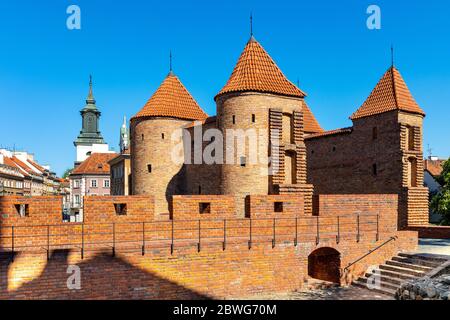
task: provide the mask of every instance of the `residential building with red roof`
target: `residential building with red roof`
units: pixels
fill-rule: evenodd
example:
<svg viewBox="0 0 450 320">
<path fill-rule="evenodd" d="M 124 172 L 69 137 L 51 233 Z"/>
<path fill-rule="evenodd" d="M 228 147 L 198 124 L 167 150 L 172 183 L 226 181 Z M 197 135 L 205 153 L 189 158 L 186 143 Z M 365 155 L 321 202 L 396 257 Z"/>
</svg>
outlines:
<svg viewBox="0 0 450 320">
<path fill-rule="evenodd" d="M 72 171 L 69 177 L 70 182 L 72 214 L 76 221 L 82 221 L 83 217 L 83 200 L 84 196 L 97 196 L 110 195 L 110 168 L 109 161 L 118 155 L 115 153 L 93 153 Z"/>
</svg>

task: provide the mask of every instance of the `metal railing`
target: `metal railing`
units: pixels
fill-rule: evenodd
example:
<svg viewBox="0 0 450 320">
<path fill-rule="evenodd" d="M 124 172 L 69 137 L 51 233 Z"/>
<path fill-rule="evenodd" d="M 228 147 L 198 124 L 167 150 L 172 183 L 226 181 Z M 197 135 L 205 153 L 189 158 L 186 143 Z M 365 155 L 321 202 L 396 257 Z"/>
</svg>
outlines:
<svg viewBox="0 0 450 320">
<path fill-rule="evenodd" d="M 297 246 L 301 243 L 314 243 L 318 245 L 324 241 L 332 241 L 338 244 L 344 241 L 352 241 L 359 242 L 363 240 L 378 241 L 380 232 L 379 223 L 379 216 L 374 214 L 357 214 L 332 217 L 251 218 L 151 221 L 128 222 L 82 223 L 64 223 L 53 225 L 24 225 L 0 226 L 0 253 L 10 253 L 12 258 L 18 251 L 46 252 L 49 259 L 51 250 L 62 249 L 79 249 L 82 259 L 86 252 L 109 249 L 113 257 L 118 251 L 127 252 L 139 252 L 144 256 L 148 250 L 156 250 L 166 249 L 173 255 L 175 248 L 191 246 L 197 247 L 199 253 L 204 246 L 220 245 L 223 251 L 233 244 L 247 244 L 250 251 L 255 243 L 271 243 L 273 249 L 279 245 L 292 245 Z"/>
<path fill-rule="evenodd" d="M 393 241 L 395 241 L 399 238 L 397 236 L 393 236 L 378 246 L 371 250 L 366 254 L 360 257 L 351 263 L 350 263 L 344 268 L 344 272 L 347 272 L 351 266 L 352 266 L 359 262 L 368 256 L 372 254 L 382 248 L 388 244 Z"/>
</svg>

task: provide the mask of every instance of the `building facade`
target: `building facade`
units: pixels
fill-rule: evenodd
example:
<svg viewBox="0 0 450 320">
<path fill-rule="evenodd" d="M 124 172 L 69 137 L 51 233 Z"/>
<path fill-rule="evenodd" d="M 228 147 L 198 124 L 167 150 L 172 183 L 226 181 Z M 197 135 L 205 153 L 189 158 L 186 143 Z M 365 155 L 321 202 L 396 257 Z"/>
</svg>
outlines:
<svg viewBox="0 0 450 320">
<path fill-rule="evenodd" d="M 34 159 L 34 155 L 23 151 L 11 151 L 3 149 L 0 152 L 0 165 L 2 166 L 3 178 L 3 190 L 9 194 L 29 196 L 56 195 L 64 194 L 64 191 L 61 185 L 61 179 L 57 177 L 55 173 L 51 170 L 49 166 L 42 166 Z"/>
<path fill-rule="evenodd" d="M 94 153 L 73 170 L 69 177 L 71 194 L 71 221 L 83 221 L 84 196 L 101 196 L 110 195 L 111 182 L 109 161 L 118 155 L 114 153 Z"/>
<path fill-rule="evenodd" d="M 129 131 L 127 127 L 126 119 L 124 116 L 124 120 L 120 132 L 120 141 L 119 146 L 120 150 L 120 154 L 109 162 L 111 174 L 111 195 L 132 195 L 131 184 L 131 159 L 129 143 Z"/>
</svg>

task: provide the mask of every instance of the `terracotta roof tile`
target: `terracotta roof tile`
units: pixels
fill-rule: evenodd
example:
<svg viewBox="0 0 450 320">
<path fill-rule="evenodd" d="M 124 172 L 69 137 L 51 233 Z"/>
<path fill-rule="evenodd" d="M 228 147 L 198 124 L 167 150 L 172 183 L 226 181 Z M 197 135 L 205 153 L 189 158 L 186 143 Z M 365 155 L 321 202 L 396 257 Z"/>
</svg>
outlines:
<svg viewBox="0 0 450 320">
<path fill-rule="evenodd" d="M 443 170 L 443 164 L 444 164 L 446 160 L 424 160 L 424 169 L 429 172 L 432 176 L 436 177 L 440 176 Z"/>
<path fill-rule="evenodd" d="M 144 106 L 132 119 L 143 117 L 170 117 L 191 120 L 201 120 L 207 117 L 207 115 L 201 108 L 178 78 L 171 72 L 165 79 L 160 86 Z"/>
<path fill-rule="evenodd" d="M 305 135 L 305 139 L 311 139 L 318 138 L 335 135 L 352 133 L 353 129 L 352 127 L 347 127 L 349 128 L 343 128 L 327 131 L 326 131 L 319 133 L 313 134 L 306 136 Z"/>
<path fill-rule="evenodd" d="M 14 155 L 11 159 L 16 165 L 16 166 L 22 170 L 22 174 L 23 173 L 29 176 L 30 175 L 37 175 L 39 174 L 34 171 L 28 166 L 23 162 L 16 157 Z"/>
<path fill-rule="evenodd" d="M 43 173 L 43 172 L 47 171 L 47 170 L 36 162 L 31 160 L 28 160 L 29 163 L 37 169 Z"/>
<path fill-rule="evenodd" d="M 71 175 L 94 174 L 110 174 L 110 166 L 108 162 L 119 155 L 116 153 L 93 153 L 93 154 L 72 171 Z"/>
<path fill-rule="evenodd" d="M 395 67 L 391 67 L 383 76 L 367 99 L 363 104 L 350 118 L 352 120 L 361 118 L 394 110 L 398 110 L 426 115 L 424 112 L 419 106 L 414 99 L 399 71 Z"/>
<path fill-rule="evenodd" d="M 323 128 L 320 125 L 309 107 L 305 102 L 303 105 L 303 111 L 304 129 L 305 133 L 320 133 L 324 132 Z"/>
<path fill-rule="evenodd" d="M 263 47 L 252 37 L 245 47 L 227 83 L 216 96 L 216 98 L 224 93 L 250 91 L 264 92 L 305 98 L 306 94 L 289 81 Z"/>
<path fill-rule="evenodd" d="M 12 159 L 6 156 L 4 156 L 3 160 L 5 165 L 12 167 L 17 169 L 17 166 Z"/>
<path fill-rule="evenodd" d="M 217 116 L 212 116 L 210 117 L 209 117 L 200 121 L 201 125 L 202 125 L 210 123 L 215 122 L 217 118 Z M 183 127 L 186 129 L 194 127 L 198 121 L 194 121 L 190 123 Z"/>
</svg>

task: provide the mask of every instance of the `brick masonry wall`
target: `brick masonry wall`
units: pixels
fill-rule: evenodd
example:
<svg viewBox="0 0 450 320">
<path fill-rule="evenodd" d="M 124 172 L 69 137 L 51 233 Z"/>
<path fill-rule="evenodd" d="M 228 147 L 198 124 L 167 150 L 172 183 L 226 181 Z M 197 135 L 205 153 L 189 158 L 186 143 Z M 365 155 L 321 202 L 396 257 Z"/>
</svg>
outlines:
<svg viewBox="0 0 450 320">
<path fill-rule="evenodd" d="M 303 197 L 300 193 L 300 195 L 252 195 L 248 196 L 246 200 L 248 207 L 247 217 L 254 218 L 274 218 L 295 217 L 299 217 L 304 216 L 304 204 Z M 282 203 L 282 212 L 275 212 L 275 205 L 276 201 Z"/>
<path fill-rule="evenodd" d="M 440 226 L 426 225 L 422 225 L 424 226 L 412 227 L 408 227 L 408 230 L 415 231 L 419 233 L 419 238 L 438 239 L 450 239 L 450 227 L 448 226 Z"/>
<path fill-rule="evenodd" d="M 226 94 L 219 97 L 216 102 L 217 106 L 218 127 L 224 134 L 224 141 L 227 141 L 227 129 L 238 129 L 245 130 L 252 129 L 256 130 L 260 140 L 264 137 L 265 141 L 259 141 L 258 146 L 258 164 L 252 164 L 248 163 L 244 168 L 239 164 L 239 155 L 235 164 L 228 164 L 220 166 L 221 173 L 220 188 L 221 194 L 230 195 L 235 195 L 236 199 L 236 209 L 241 218 L 245 216 L 245 196 L 253 194 L 270 194 L 272 189 L 271 180 L 269 177 L 269 169 L 266 161 L 269 155 L 269 130 L 273 130 L 273 126 L 269 123 L 269 119 L 273 119 L 272 115 L 269 117 L 270 109 L 277 109 L 279 112 L 292 114 L 296 111 L 301 111 L 302 103 L 302 99 L 286 97 L 271 94 L 267 94 L 252 92 L 236 93 Z M 247 156 L 247 163 L 250 159 L 248 152 L 250 143 L 247 138 L 245 155 Z M 280 168 L 283 172 L 284 160 L 284 152 L 280 158 Z M 235 149 L 235 145 L 226 145 L 224 150 L 231 149 Z M 252 122 L 252 115 L 255 115 L 255 122 Z M 233 123 L 233 117 L 234 115 L 235 123 Z"/>
<path fill-rule="evenodd" d="M 154 207 L 154 197 L 145 195 L 146 196 L 88 196 L 84 197 L 84 220 L 85 224 L 99 223 L 128 222 L 132 222 L 153 221 L 159 217 L 155 216 Z M 126 214 L 120 215 L 116 214 L 115 204 L 119 204 L 126 205 Z"/>
<path fill-rule="evenodd" d="M 193 195 L 181 196 L 173 196 L 172 200 L 173 206 L 172 218 L 175 220 L 188 220 L 209 219 L 213 219 L 236 218 L 235 203 L 235 199 L 233 196 L 213 195 Z M 200 214 L 200 203 L 210 203 L 210 213 Z"/>
<path fill-rule="evenodd" d="M 428 191 L 423 187 L 423 172 L 422 127 L 423 117 L 395 111 L 355 120 L 352 132 L 330 136 L 306 138 L 308 182 L 314 185 L 315 194 L 396 194 L 400 197 L 399 208 L 398 227 L 403 228 L 409 224 L 414 225 L 428 223 Z M 415 159 L 417 164 L 415 181 L 416 187 L 410 184 L 411 175 L 408 169 L 408 163 L 411 159 Z M 413 150 L 409 150 L 408 126 L 413 128 L 412 132 Z M 377 133 L 375 139 L 373 131 L 376 127 Z M 374 171 L 374 165 L 376 165 L 376 175 Z"/>
<path fill-rule="evenodd" d="M 171 156 L 172 151 L 181 141 L 181 128 L 191 121 L 180 120 L 168 118 L 145 118 L 143 119 L 136 119 L 131 121 L 131 150 L 133 150 L 131 157 L 132 183 L 132 189 L 133 195 L 151 195 L 155 197 L 155 213 L 161 215 L 167 215 L 169 211 L 168 204 L 170 196 L 177 194 L 183 194 L 184 182 L 184 166 L 173 162 Z M 172 141 L 172 136 L 177 131 L 180 135 L 180 141 Z M 152 173 L 148 172 L 148 165 L 151 165 Z M 183 154 L 181 153 L 181 161 Z"/>
<path fill-rule="evenodd" d="M 148 221 L 148 215 L 139 212 L 145 207 L 151 213 L 151 197 L 112 197 L 89 198 L 86 214 L 91 224 L 65 223 L 60 222 L 49 229 L 25 224 L 23 233 L 17 232 L 14 262 L 11 258 L 11 243 L 7 240 L 2 242 L 0 257 L 0 299 L 178 299 L 233 298 L 262 293 L 294 291 L 300 289 L 308 275 L 308 256 L 320 248 L 327 247 L 336 249 L 341 255 L 341 283 L 348 283 L 366 270 L 369 265 L 382 263 L 400 251 L 413 251 L 417 245 L 417 232 L 393 230 L 387 214 L 382 217 L 391 228 L 381 226 L 378 235 L 373 227 L 374 219 L 368 216 L 362 217 L 359 232 L 357 227 L 355 215 L 351 215 L 337 228 L 336 217 L 331 214 L 332 207 L 328 207 L 329 215 L 318 217 L 301 216 L 296 218 L 286 216 L 273 219 L 235 219 L 216 219 Z M 66 285 L 69 275 L 66 268 L 70 265 L 80 266 L 82 279 L 81 290 L 69 290 Z M 183 212 L 183 206 L 194 206 L 210 196 L 192 196 L 192 198 L 174 197 L 174 214 Z M 267 208 L 269 202 L 282 198 L 299 203 L 298 197 L 286 196 L 258 196 L 251 201 L 254 208 Z M 111 206 L 115 201 L 135 203 L 129 210 L 129 215 L 118 217 L 114 216 Z M 343 272 L 345 267 L 393 236 L 398 238 Z M 228 208 L 233 200 L 232 196 L 216 196 L 220 208 Z M 346 205 L 357 208 L 369 206 L 368 201 L 361 201 Z M 345 205 L 346 201 L 336 196 L 334 204 L 338 207 Z M 12 236 L 2 229 L 2 237 Z M 55 218 L 55 214 L 47 215 L 50 222 Z M 231 215 L 231 211 L 225 211 L 220 216 Z M 58 204 L 57 198 L 49 203 Z"/>
<path fill-rule="evenodd" d="M 59 224 L 62 220 L 62 197 L 58 196 L 45 196 L 33 197 L 11 196 L 2 196 L 0 199 L 0 226 L 11 225 L 31 225 L 54 224 Z M 19 205 L 24 204 L 28 205 L 28 210 L 29 216 L 25 217 L 21 217 L 17 211 L 15 205 Z"/>
<path fill-rule="evenodd" d="M 287 292 L 301 289 L 304 282 L 308 277 L 308 255 L 319 248 L 326 247 L 335 248 L 341 255 L 341 269 L 379 244 L 372 241 L 361 243 L 353 242 L 338 244 L 331 240 L 324 240 L 319 245 L 308 243 L 294 247 L 292 243 L 281 244 L 273 248 L 266 244 L 255 244 L 250 251 L 246 244 L 230 246 L 224 251 L 215 247 L 204 247 L 200 253 L 196 247 L 176 248 L 172 256 L 164 249 L 153 250 L 146 255 L 117 253 L 113 258 L 110 252 L 87 254 L 81 259 L 79 252 L 63 250 L 53 251 L 48 262 L 45 255 L 26 253 L 18 254 L 13 262 L 5 258 L 0 259 L 0 299 L 177 299 L 234 298 L 257 294 Z M 416 232 L 399 232 L 397 240 L 390 243 L 355 265 L 342 275 L 341 282 L 348 283 L 365 271 L 368 266 L 379 263 L 390 258 L 400 250 L 413 250 L 415 246 L 414 241 Z M 71 273 L 67 274 L 68 266 L 77 265 L 81 270 L 81 290 L 68 290 L 67 281 Z"/>
</svg>

